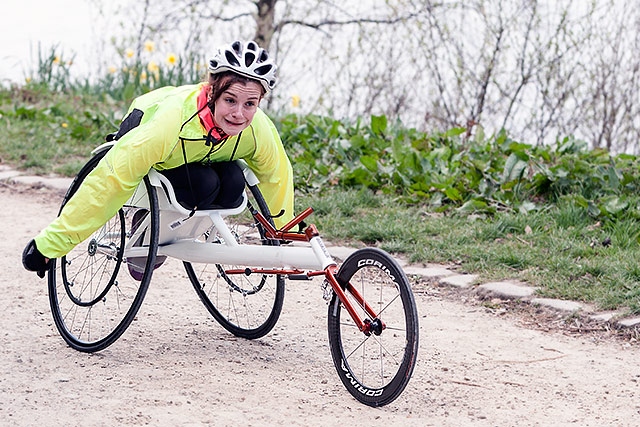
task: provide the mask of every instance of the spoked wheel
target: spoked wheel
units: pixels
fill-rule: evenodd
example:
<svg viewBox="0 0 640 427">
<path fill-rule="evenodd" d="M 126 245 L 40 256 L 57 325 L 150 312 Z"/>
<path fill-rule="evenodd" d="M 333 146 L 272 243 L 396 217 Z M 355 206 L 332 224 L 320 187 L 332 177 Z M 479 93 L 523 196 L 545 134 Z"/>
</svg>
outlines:
<svg viewBox="0 0 640 427">
<path fill-rule="evenodd" d="M 284 277 L 280 275 L 254 274 L 226 274 L 230 270 L 244 269 L 246 266 L 239 266 L 216 264 L 205 264 L 184 262 L 186 272 L 202 302 L 211 314 L 223 327 L 236 336 L 249 339 L 259 338 L 269 333 L 275 325 L 281 313 L 284 295 Z M 240 244 L 279 245 L 277 241 L 265 239 L 263 227 L 245 209 L 245 214 L 226 218 L 226 222 Z M 249 186 L 250 193 L 249 202 L 267 218 L 270 218 L 270 212 L 257 186 Z M 210 240 L 219 241 L 215 236 L 202 236 Z"/>
<path fill-rule="evenodd" d="M 145 296 L 155 264 L 158 241 L 158 207 L 155 189 L 146 177 L 130 200 L 103 226 L 65 256 L 57 260 L 52 260 L 49 270 L 49 301 L 56 326 L 66 342 L 74 349 L 85 352 L 93 352 L 101 350 L 113 343 L 122 335 L 133 320 Z M 63 202 L 63 207 L 75 193 L 106 152 L 104 151 L 93 157 L 81 170 L 68 191 Z"/>
<path fill-rule="evenodd" d="M 374 407 L 388 404 L 397 398 L 407 385 L 415 365 L 418 346 L 418 322 L 415 302 L 406 276 L 392 257 L 377 248 L 366 248 L 357 251 L 347 258 L 338 271 L 338 281 L 343 287 L 347 296 L 359 315 L 371 329 L 366 334 L 360 331 L 335 294 L 332 299 L 328 310 L 328 331 L 331 353 L 338 373 L 347 390 L 360 402 Z M 359 293 L 367 304 L 379 315 L 374 319 L 365 313 L 364 303 L 358 303 L 354 297 L 355 292 Z"/>
</svg>

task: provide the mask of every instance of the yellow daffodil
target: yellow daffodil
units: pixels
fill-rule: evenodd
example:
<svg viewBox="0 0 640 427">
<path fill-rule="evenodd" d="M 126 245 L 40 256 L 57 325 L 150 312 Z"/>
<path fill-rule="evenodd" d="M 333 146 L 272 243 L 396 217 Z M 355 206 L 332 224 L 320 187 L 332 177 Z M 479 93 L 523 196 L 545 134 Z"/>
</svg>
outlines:
<svg viewBox="0 0 640 427">
<path fill-rule="evenodd" d="M 117 68 L 113 66 L 109 66 L 108 68 L 108 72 L 111 74 L 115 74 L 117 72 Z"/>
<path fill-rule="evenodd" d="M 140 74 L 140 81 L 144 81 L 143 82 L 147 80 L 147 75 L 146 71 L 142 71 Z"/>
<path fill-rule="evenodd" d="M 64 128 L 68 128 L 68 124 L 65 122 L 64 122 L 60 125 Z"/>
<path fill-rule="evenodd" d="M 172 66 L 177 62 L 177 58 L 175 54 L 174 53 L 170 53 L 167 57 L 166 62 Z"/>
<path fill-rule="evenodd" d="M 153 41 L 147 40 L 144 44 L 144 49 L 148 52 L 153 52 L 155 48 L 155 45 Z"/>
<path fill-rule="evenodd" d="M 26 76 L 25 81 L 27 84 L 31 82 L 32 80 L 32 78 L 31 77 L 27 77 Z"/>
<path fill-rule="evenodd" d="M 298 108 L 300 105 L 300 96 L 298 95 L 293 95 L 291 98 L 291 103 L 294 108 Z"/>
<path fill-rule="evenodd" d="M 53 60 L 53 64 L 60 64 L 61 61 L 59 56 L 55 56 Z"/>
<path fill-rule="evenodd" d="M 150 61 L 147 66 L 147 70 L 150 72 L 155 73 L 158 71 L 159 71 L 159 67 L 157 63 L 153 61 Z"/>
<path fill-rule="evenodd" d="M 129 48 L 125 50 L 125 55 L 127 58 L 131 58 L 133 57 L 135 53 L 133 49 Z"/>
</svg>

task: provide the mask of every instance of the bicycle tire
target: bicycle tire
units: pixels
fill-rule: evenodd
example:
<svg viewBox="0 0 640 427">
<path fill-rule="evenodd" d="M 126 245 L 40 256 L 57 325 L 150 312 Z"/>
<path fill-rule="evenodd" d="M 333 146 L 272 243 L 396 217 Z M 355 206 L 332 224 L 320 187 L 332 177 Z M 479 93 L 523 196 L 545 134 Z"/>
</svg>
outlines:
<svg viewBox="0 0 640 427">
<path fill-rule="evenodd" d="M 146 176 L 127 203 L 103 226 L 59 260 L 52 259 L 48 272 L 49 301 L 56 327 L 67 344 L 78 351 L 91 353 L 102 350 L 115 342 L 127 329 L 135 317 L 146 294 L 154 268 L 158 243 L 158 203 L 155 189 Z M 105 149 L 91 158 L 74 179 L 63 200 L 61 210 L 109 150 Z M 126 250 L 132 243 L 140 248 L 135 257 L 126 257 Z M 130 240 L 135 235 L 136 243 Z"/>
<path fill-rule="evenodd" d="M 337 274 L 337 279 L 361 318 L 373 321 L 364 311 L 361 305 L 355 301 L 348 285 L 353 286 L 377 313 L 379 318 L 387 327 L 378 334 L 372 333 L 368 336 L 361 332 L 348 313 L 343 314 L 343 305 L 339 298 L 334 294 L 328 308 L 328 331 L 329 343 L 333 361 L 341 381 L 352 396 L 362 403 L 375 407 L 386 405 L 394 400 L 402 393 L 409 381 L 416 363 L 419 330 L 416 306 L 407 277 L 395 260 L 385 252 L 376 248 L 363 248 L 350 255 L 341 266 Z"/>
<path fill-rule="evenodd" d="M 219 324 L 234 335 L 246 339 L 255 339 L 263 337 L 270 332 L 278 321 L 282 308 L 285 290 L 284 279 L 282 275 L 253 274 L 249 275 L 240 274 L 228 275 L 224 271 L 246 267 L 216 264 L 200 264 L 184 262 L 186 272 L 198 296 L 206 308 Z M 225 219 L 240 244 L 249 243 L 278 246 L 280 242 L 264 238 L 264 228 L 245 210 L 245 215 L 229 217 Z M 246 186 L 253 200 L 248 200 L 267 218 L 271 218 L 269 209 L 257 185 Z"/>
</svg>

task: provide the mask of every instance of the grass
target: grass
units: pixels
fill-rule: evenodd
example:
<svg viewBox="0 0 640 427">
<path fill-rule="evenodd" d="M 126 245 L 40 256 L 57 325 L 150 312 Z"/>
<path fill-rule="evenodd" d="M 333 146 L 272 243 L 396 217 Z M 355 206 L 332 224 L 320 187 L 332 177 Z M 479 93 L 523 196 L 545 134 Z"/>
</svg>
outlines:
<svg viewBox="0 0 640 427">
<path fill-rule="evenodd" d="M 639 225 L 635 219 L 621 220 L 612 225 L 603 226 L 569 204 L 555 206 L 544 211 L 521 214 L 506 213 L 488 217 L 434 214 L 421 207 L 403 206 L 393 197 L 362 191 L 332 191 L 321 196 L 309 195 L 298 198 L 298 207 L 310 205 L 315 209 L 313 220 L 327 237 L 336 241 L 357 244 L 375 245 L 394 253 L 400 254 L 413 262 L 457 264 L 466 272 L 479 274 L 485 280 L 517 279 L 538 287 L 541 296 L 593 303 L 601 309 L 626 309 L 634 313 L 640 313 L 640 269 L 636 261 L 640 256 L 637 240 Z"/>
<path fill-rule="evenodd" d="M 98 96 L 82 96 L 71 93 L 51 93 L 36 87 L 14 88 L 0 94 L 0 112 L 3 135 L 0 140 L 0 159 L 21 169 L 36 174 L 56 173 L 65 176 L 73 176 L 85 162 L 93 148 L 101 142 L 106 134 L 116 128 L 122 114 L 121 106 Z"/>
</svg>

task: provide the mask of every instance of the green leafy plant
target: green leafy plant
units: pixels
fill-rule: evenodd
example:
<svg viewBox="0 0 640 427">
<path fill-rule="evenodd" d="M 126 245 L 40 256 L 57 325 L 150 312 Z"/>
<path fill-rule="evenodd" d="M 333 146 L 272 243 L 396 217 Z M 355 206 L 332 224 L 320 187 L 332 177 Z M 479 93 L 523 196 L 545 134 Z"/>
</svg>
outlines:
<svg viewBox="0 0 640 427">
<path fill-rule="evenodd" d="M 354 123 L 315 116 L 302 117 L 286 116 L 279 123 L 284 142 L 296 166 L 298 188 L 309 191 L 330 187 L 351 188 L 365 188 L 387 194 L 400 195 L 404 203 L 426 203 L 437 211 L 446 212 L 494 214 L 503 211 L 526 213 L 542 208 L 568 195 L 592 216 L 604 220 L 635 211 L 638 189 L 637 178 L 638 158 L 626 155 L 615 157 L 601 150 L 589 151 L 584 143 L 568 137 L 553 146 L 533 146 L 511 140 L 504 131 L 488 139 L 466 140 L 464 129 L 456 128 L 442 134 L 430 135 L 403 127 L 398 123 L 391 126 L 384 117 L 372 116 L 367 125 L 361 120 Z"/>
</svg>

